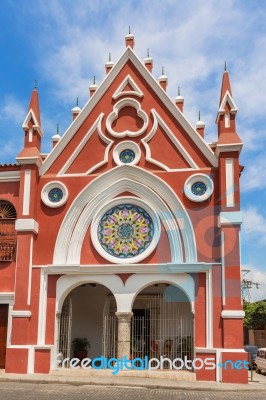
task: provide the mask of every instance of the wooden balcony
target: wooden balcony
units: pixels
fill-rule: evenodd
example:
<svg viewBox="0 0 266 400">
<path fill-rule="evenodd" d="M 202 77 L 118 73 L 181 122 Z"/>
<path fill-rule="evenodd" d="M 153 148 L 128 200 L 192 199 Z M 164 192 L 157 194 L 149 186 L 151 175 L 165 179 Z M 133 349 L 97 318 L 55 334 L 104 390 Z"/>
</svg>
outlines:
<svg viewBox="0 0 266 400">
<path fill-rule="evenodd" d="M 13 259 L 16 242 L 15 220 L 9 219 L 0 219 L 0 262 L 12 261 Z"/>
</svg>

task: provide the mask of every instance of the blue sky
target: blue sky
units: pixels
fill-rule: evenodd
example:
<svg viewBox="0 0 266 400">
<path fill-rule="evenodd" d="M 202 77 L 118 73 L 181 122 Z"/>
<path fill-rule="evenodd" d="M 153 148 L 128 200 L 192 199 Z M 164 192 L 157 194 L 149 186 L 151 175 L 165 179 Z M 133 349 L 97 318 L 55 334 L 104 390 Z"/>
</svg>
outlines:
<svg viewBox="0 0 266 400">
<path fill-rule="evenodd" d="M 145 58 L 148 47 L 154 62 L 153 76 L 159 77 L 163 66 L 169 80 L 167 92 L 173 99 L 177 94 L 177 87 L 181 86 L 181 93 L 185 99 L 185 114 L 193 125 L 197 122 L 198 110 L 206 124 L 206 141 L 216 141 L 217 129 L 214 121 L 217 113 L 222 73 L 225 59 L 229 70 L 234 98 L 238 107 L 237 130 L 244 143 L 240 162 L 246 167 L 241 179 L 242 191 L 242 208 L 244 212 L 242 265 L 251 271 L 249 277 L 261 283 L 260 289 L 251 291 L 253 300 L 266 297 L 266 271 L 265 267 L 266 249 L 266 181 L 265 177 L 266 161 L 266 108 L 265 104 L 266 82 L 266 2 L 258 0 L 193 0 L 145 0 L 139 1 L 93 0 L 24 0 L 1 0 L 0 13 L 0 163 L 13 162 L 22 147 L 23 139 L 22 123 L 25 117 L 32 88 L 37 78 L 44 135 L 42 152 L 48 152 L 51 148 L 51 138 L 56 130 L 56 123 L 60 125 L 61 134 L 71 122 L 71 109 L 75 104 L 75 98 L 79 97 L 81 108 L 87 100 L 94 74 L 99 85 L 105 75 L 104 66 L 110 51 L 115 62 L 124 50 L 124 37 L 130 25 L 135 37 L 135 49 L 140 58 Z"/>
</svg>

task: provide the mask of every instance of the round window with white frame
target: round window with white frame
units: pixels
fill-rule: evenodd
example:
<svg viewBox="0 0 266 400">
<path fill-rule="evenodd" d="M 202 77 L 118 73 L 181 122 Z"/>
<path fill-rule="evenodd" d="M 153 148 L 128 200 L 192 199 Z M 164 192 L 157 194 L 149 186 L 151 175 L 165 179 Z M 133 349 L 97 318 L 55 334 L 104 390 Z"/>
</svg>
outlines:
<svg viewBox="0 0 266 400">
<path fill-rule="evenodd" d="M 117 166 L 118 165 L 135 165 L 139 162 L 141 155 L 141 151 L 139 147 L 135 142 L 131 141 L 123 141 L 115 146 L 113 153 L 113 159 Z"/>
<path fill-rule="evenodd" d="M 68 198 L 68 191 L 66 186 L 61 182 L 57 181 L 53 181 L 46 184 L 43 188 L 41 192 L 41 197 L 44 204 L 52 208 L 55 208 L 60 207 L 65 204 Z"/>
<path fill-rule="evenodd" d="M 161 231 L 161 227 L 159 218 L 156 212 L 144 201 L 136 198 L 127 196 L 118 198 L 106 204 L 95 216 L 92 222 L 91 229 L 91 236 L 94 247 L 101 256 L 113 263 L 136 263 L 144 259 L 153 252 L 157 245 Z"/>
<path fill-rule="evenodd" d="M 213 191 L 213 182 L 211 178 L 207 175 L 203 174 L 194 174 L 187 179 L 184 186 L 184 191 L 187 198 L 195 202 L 201 202 L 206 200 L 212 195 Z"/>
</svg>

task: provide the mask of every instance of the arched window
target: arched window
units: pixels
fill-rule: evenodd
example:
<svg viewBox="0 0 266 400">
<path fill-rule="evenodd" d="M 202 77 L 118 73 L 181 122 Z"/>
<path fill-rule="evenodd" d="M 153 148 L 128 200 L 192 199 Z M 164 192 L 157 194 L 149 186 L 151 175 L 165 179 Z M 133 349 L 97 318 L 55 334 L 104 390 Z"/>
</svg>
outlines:
<svg viewBox="0 0 266 400">
<path fill-rule="evenodd" d="M 0 262 L 11 261 L 13 260 L 14 251 L 15 247 L 16 240 L 15 227 L 15 222 L 17 215 L 16 211 L 13 205 L 8 201 L 4 200 L 0 200 Z"/>
</svg>

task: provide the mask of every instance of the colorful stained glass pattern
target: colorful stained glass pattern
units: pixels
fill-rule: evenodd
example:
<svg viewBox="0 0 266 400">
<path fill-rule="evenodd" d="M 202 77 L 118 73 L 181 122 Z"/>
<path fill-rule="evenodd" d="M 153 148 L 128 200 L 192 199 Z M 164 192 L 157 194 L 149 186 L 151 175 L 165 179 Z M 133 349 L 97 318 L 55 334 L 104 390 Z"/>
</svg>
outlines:
<svg viewBox="0 0 266 400">
<path fill-rule="evenodd" d="M 133 150 L 129 149 L 126 149 L 122 151 L 121 152 L 119 156 L 121 162 L 126 163 L 131 163 L 135 158 L 135 154 Z"/>
<path fill-rule="evenodd" d="M 192 185 L 191 189 L 192 193 L 197 196 L 201 196 L 201 195 L 205 194 L 205 193 L 207 189 L 206 185 L 204 184 L 206 183 L 200 182 L 196 182 Z"/>
<path fill-rule="evenodd" d="M 59 188 L 54 188 L 50 190 L 48 194 L 48 197 L 51 202 L 56 203 L 62 200 L 63 196 L 63 191 Z"/>
<path fill-rule="evenodd" d="M 114 207 L 105 213 L 100 222 L 98 228 L 98 240 L 106 252 L 115 257 L 124 258 L 134 257 L 144 252 L 150 245 L 154 235 L 154 224 L 149 214 L 142 208 L 138 206 L 129 204 L 122 204 Z"/>
</svg>

